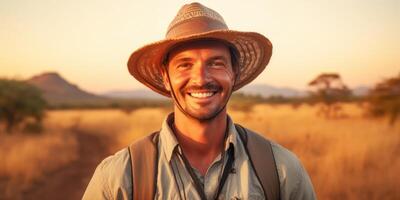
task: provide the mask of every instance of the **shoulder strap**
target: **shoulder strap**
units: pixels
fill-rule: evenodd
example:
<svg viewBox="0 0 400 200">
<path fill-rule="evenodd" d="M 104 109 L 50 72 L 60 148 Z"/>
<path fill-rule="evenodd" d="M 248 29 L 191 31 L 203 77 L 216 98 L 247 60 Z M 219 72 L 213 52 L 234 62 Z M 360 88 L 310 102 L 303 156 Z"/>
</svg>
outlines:
<svg viewBox="0 0 400 200">
<path fill-rule="evenodd" d="M 251 131 L 248 131 L 239 124 L 234 124 L 238 132 L 240 137 L 243 142 L 247 153 L 249 157 L 250 161 L 261 184 L 265 195 L 268 200 L 280 200 L 280 184 L 274 156 L 272 150 L 271 144 L 269 140 Z"/>
<path fill-rule="evenodd" d="M 134 142 L 128 147 L 130 155 L 132 174 L 132 200 L 150 199 L 154 199 L 156 189 L 157 167 L 158 161 L 157 163 L 158 152 L 157 143 L 158 145 L 159 132 L 155 132 L 147 136 Z"/>
</svg>

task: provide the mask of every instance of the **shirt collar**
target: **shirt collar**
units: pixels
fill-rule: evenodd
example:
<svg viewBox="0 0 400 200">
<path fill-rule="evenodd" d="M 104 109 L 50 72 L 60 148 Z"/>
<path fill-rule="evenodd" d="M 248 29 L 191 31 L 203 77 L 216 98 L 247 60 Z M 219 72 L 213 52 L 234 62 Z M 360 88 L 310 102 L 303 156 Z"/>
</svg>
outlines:
<svg viewBox="0 0 400 200">
<path fill-rule="evenodd" d="M 179 143 L 170 125 L 172 124 L 174 118 L 174 114 L 170 113 L 165 119 L 163 122 L 160 133 L 160 140 L 162 149 L 165 153 L 168 161 L 169 163 L 172 158 L 175 148 L 177 148 Z M 228 117 L 228 135 L 225 144 L 225 151 L 227 151 L 231 143 L 235 150 L 235 155 L 238 148 L 235 148 L 238 144 L 238 140 L 237 142 L 238 137 L 236 129 L 234 124 L 229 116 Z"/>
<path fill-rule="evenodd" d="M 172 124 L 174 116 L 173 112 L 172 114 L 171 112 L 165 119 L 163 122 L 160 133 L 160 139 L 161 145 L 163 150 L 166 154 L 168 161 L 170 161 L 172 157 L 173 153 L 175 149 L 178 145 L 179 144 L 174 133 L 173 132 L 170 126 L 170 124 Z"/>
</svg>

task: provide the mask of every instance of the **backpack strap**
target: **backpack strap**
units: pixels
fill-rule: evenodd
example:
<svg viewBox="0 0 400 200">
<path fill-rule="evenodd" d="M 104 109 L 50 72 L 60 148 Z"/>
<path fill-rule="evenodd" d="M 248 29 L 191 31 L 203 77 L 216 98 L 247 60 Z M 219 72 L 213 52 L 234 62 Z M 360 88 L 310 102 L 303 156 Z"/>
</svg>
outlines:
<svg viewBox="0 0 400 200">
<path fill-rule="evenodd" d="M 135 200 L 150 199 L 154 199 L 155 194 L 156 190 L 156 183 L 158 163 L 157 161 L 158 155 L 158 148 L 157 146 L 159 138 L 159 132 L 155 132 L 147 136 L 134 142 L 128 147 L 130 155 L 132 174 L 132 199 Z"/>
<path fill-rule="evenodd" d="M 239 124 L 235 124 L 236 129 L 238 132 L 240 137 L 244 144 L 246 151 L 256 175 L 264 191 L 267 200 L 280 200 L 280 183 L 274 156 L 272 149 L 271 142 L 267 139 L 251 131 L 248 131 Z"/>
</svg>

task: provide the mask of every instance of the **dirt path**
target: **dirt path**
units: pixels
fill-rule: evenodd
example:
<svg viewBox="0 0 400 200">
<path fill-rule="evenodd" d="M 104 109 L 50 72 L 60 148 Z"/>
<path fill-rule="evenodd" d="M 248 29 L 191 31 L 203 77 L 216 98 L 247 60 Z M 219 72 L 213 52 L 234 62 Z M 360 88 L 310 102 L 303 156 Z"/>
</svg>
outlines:
<svg viewBox="0 0 400 200">
<path fill-rule="evenodd" d="M 97 164 L 108 154 L 107 150 L 106 139 L 98 135 L 81 132 L 76 132 L 77 138 L 79 142 L 79 153 L 80 157 L 75 161 L 54 172 L 47 175 L 43 180 L 47 180 L 36 184 L 29 190 L 23 193 L 23 199 L 47 199 L 68 200 L 81 199 L 84 192 Z"/>
</svg>

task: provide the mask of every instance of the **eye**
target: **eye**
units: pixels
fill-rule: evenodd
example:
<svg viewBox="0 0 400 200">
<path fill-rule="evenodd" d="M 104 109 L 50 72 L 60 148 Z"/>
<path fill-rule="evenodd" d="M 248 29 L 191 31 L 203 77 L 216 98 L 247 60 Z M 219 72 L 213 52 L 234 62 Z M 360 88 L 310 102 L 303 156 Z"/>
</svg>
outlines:
<svg viewBox="0 0 400 200">
<path fill-rule="evenodd" d="M 192 66 L 192 64 L 188 62 L 185 62 L 177 64 L 176 68 L 188 68 Z"/>
</svg>

